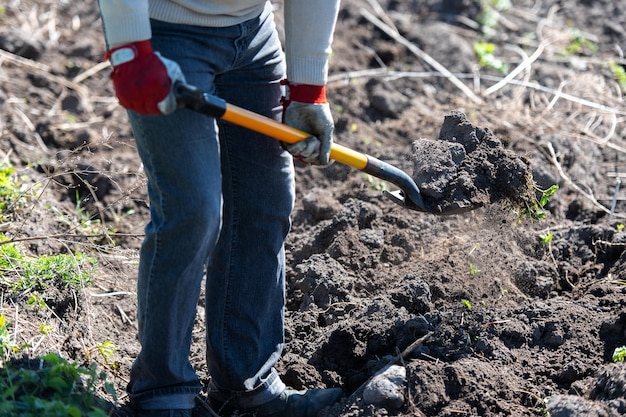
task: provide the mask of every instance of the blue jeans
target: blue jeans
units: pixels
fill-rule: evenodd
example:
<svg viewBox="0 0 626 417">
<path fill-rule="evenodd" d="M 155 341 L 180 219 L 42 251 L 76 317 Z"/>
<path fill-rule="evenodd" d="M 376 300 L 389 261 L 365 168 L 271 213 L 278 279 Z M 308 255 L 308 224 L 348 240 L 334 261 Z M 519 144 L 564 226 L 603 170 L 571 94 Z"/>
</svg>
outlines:
<svg viewBox="0 0 626 417">
<path fill-rule="evenodd" d="M 236 406 L 256 406 L 277 397 L 286 388 L 273 367 L 282 353 L 285 291 L 284 240 L 289 230 L 295 194 L 293 161 L 276 140 L 186 109 L 179 109 L 170 116 L 143 116 L 128 112 L 138 149 L 147 176 L 151 218 L 141 247 L 138 280 L 138 327 L 142 350 L 133 364 L 128 391 L 140 409 L 191 409 L 201 384 L 189 360 L 191 337 L 203 276 L 206 270 L 206 325 L 207 363 L 213 395 Z M 284 63 L 269 4 L 259 17 L 234 26 L 219 28 L 198 27 L 153 21 L 153 48 L 164 56 L 179 63 L 188 82 L 233 104 L 276 119 L 280 119 Z"/>
</svg>

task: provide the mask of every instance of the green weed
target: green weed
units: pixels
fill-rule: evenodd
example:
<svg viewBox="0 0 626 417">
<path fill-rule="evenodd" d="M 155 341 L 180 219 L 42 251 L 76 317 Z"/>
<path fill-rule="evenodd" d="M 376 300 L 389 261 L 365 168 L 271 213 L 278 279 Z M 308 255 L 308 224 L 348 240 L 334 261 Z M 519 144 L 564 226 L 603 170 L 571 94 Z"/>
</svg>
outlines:
<svg viewBox="0 0 626 417">
<path fill-rule="evenodd" d="M 545 219 L 546 215 L 545 211 L 543 210 L 546 205 L 557 191 L 558 191 L 559 187 L 555 184 L 545 190 L 542 190 L 536 187 L 535 187 L 537 191 L 541 192 L 541 195 L 539 199 L 535 201 L 533 205 L 521 208 L 519 219 L 521 220 L 524 217 L 529 217 L 533 219 L 541 220 Z"/>
<path fill-rule="evenodd" d="M 609 63 L 609 67 L 612 72 L 616 77 L 618 84 L 619 84 L 622 91 L 626 92 L 626 69 L 622 66 L 618 64 L 614 61 L 610 61 Z"/>
<path fill-rule="evenodd" d="M 97 264 L 97 260 L 80 252 L 73 254 L 67 254 L 33 257 L 24 254 L 13 244 L 7 243 L 0 246 L 0 269 L 3 273 L 0 283 L 12 291 L 19 292 L 28 290 L 37 292 L 44 291 L 52 285 L 56 285 L 60 287 L 78 290 L 91 283 L 93 270 Z M 33 300 L 33 304 L 42 304 L 37 300 Z"/>
<path fill-rule="evenodd" d="M 29 196 L 27 192 L 27 188 L 17 178 L 15 170 L 7 160 L 0 162 L 0 220 L 4 220 L 8 216 L 15 212 L 18 209 L 26 205 Z"/>
<path fill-rule="evenodd" d="M 0 357 L 5 357 L 9 352 L 13 351 L 16 345 L 14 341 L 8 331 L 6 320 L 6 318 L 4 315 L 0 315 Z"/>
<path fill-rule="evenodd" d="M 26 344 L 19 345 L 13 338 L 9 332 L 8 327 L 9 326 L 5 316 L 0 314 L 0 365 L 4 359 L 5 359 L 25 348 L 30 347 L 30 345 Z"/>
<path fill-rule="evenodd" d="M 480 67 L 492 68 L 499 72 L 503 74 L 508 71 L 508 65 L 494 55 L 496 49 L 496 45 L 492 43 L 488 42 L 478 42 L 473 45 L 474 51 L 479 61 Z"/>
<path fill-rule="evenodd" d="M 84 201 L 77 193 L 75 197 L 76 203 L 73 213 L 67 213 L 57 207 L 51 206 L 46 207 L 58 215 L 61 223 L 66 225 L 71 231 L 79 233 L 86 236 L 90 236 L 90 241 L 96 244 L 109 245 L 114 246 L 115 243 L 111 236 L 115 234 L 115 227 L 109 226 L 105 227 L 99 218 L 97 218 L 85 208 Z M 111 212 L 113 218 L 119 221 L 119 216 L 115 213 Z M 133 214 L 131 212 L 125 214 Z"/>
<path fill-rule="evenodd" d="M 39 326 L 40 333 L 43 335 L 47 335 L 49 333 L 53 330 L 53 326 L 49 325 L 44 324 L 46 323 L 41 323 Z"/>
<path fill-rule="evenodd" d="M 87 235 L 100 235 L 103 229 L 100 220 L 94 217 L 84 206 L 84 200 L 79 197 L 78 192 L 76 195 L 76 204 L 74 212 L 70 214 L 63 213 L 61 210 L 55 207 L 50 207 L 52 211 L 59 215 L 60 221 L 74 231 Z"/>
<path fill-rule="evenodd" d="M 101 386 L 117 402 L 113 386 L 106 381 L 106 373 L 97 371 L 97 367 L 94 363 L 88 368 L 80 366 L 76 363 L 71 363 L 55 354 L 50 353 L 40 357 L 40 365 L 36 370 L 16 366 L 6 362 L 0 372 L 0 416 L 23 417 L 105 417 L 109 415 L 105 410 L 104 404 L 98 399 L 97 391 Z"/>
<path fill-rule="evenodd" d="M 552 186 L 547 189 L 548 190 L 543 190 L 541 196 L 539 200 L 539 206 L 542 208 L 546 205 L 559 188 L 558 185 L 552 185 Z"/>
<path fill-rule="evenodd" d="M 364 174 L 366 177 L 366 179 L 372 189 L 378 191 L 386 191 L 388 190 L 388 186 L 386 182 L 379 179 L 369 174 Z"/>
<path fill-rule="evenodd" d="M 622 346 L 615 349 L 613 354 L 612 357 L 613 362 L 623 362 L 626 358 L 626 346 Z"/>
<path fill-rule="evenodd" d="M 566 47 L 562 55 L 581 55 L 588 52 L 594 52 L 599 48 L 596 44 L 587 38 L 577 30 L 571 30 L 571 38 L 569 43 Z"/>
<path fill-rule="evenodd" d="M 26 304 L 35 308 L 39 308 L 43 309 L 43 308 L 47 307 L 47 305 L 44 298 L 40 295 L 38 291 L 34 291 L 34 292 L 30 294 L 28 299 L 26 302 Z"/>
<path fill-rule="evenodd" d="M 481 0 L 481 13 L 478 19 L 478 21 L 484 34 L 488 36 L 492 36 L 495 33 L 498 22 L 499 13 L 512 7 L 512 4 L 510 0 Z"/>
<path fill-rule="evenodd" d="M 541 243 L 547 246 L 550 244 L 553 239 L 554 235 L 552 233 L 548 233 L 540 236 Z"/>
<path fill-rule="evenodd" d="M 95 349 L 92 349 L 97 351 L 99 355 L 107 366 L 111 366 L 115 365 L 111 363 L 111 360 L 116 351 L 120 349 L 112 342 L 113 341 L 108 340 L 102 343 L 97 343 Z"/>
</svg>

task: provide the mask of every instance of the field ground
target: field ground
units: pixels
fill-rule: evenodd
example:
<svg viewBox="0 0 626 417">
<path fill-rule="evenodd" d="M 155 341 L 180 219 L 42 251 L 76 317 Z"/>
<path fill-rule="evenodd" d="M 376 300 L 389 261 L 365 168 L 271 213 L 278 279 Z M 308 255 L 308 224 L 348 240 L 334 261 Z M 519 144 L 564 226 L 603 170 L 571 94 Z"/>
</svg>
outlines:
<svg viewBox="0 0 626 417">
<path fill-rule="evenodd" d="M 325 417 L 380 416 L 542 416 L 617 416 L 626 414 L 626 367 L 611 360 L 615 349 L 626 344 L 626 201 L 621 183 L 626 163 L 626 107 L 623 99 L 626 38 L 626 9 L 622 1 L 521 0 L 498 11 L 489 1 L 449 1 L 345 0 L 341 8 L 330 69 L 329 95 L 336 121 L 336 141 L 412 172 L 411 145 L 416 139 L 437 139 L 445 116 L 456 110 L 464 113 L 473 125 L 491 131 L 507 149 L 530 160 L 537 189 L 560 188 L 547 204 L 545 220 L 521 219 L 515 209 L 497 203 L 465 214 L 440 216 L 402 209 L 381 194 L 394 186 L 337 163 L 325 168 L 297 166 L 297 205 L 293 215 L 293 230 L 287 242 L 288 269 L 286 347 L 278 368 L 286 382 L 295 388 L 341 386 L 350 394 Z M 1 229 L 20 251 L 33 257 L 81 252 L 98 260 L 91 285 L 77 291 L 53 285 L 35 294 L 32 288 L 17 292 L 8 289 L 20 271 L 5 270 L 1 282 L 0 314 L 8 321 L 9 335 L 29 358 L 51 351 L 83 364 L 95 361 L 107 371 L 119 398 L 118 417 L 132 416 L 124 391 L 129 368 L 137 352 L 135 282 L 139 248 L 148 214 L 146 183 L 124 113 L 114 98 L 106 64 L 102 64 L 103 43 L 96 1 L 58 2 L 47 0 L 6 1 L 0 20 L 0 152 L 28 193 L 3 218 Z M 394 363 L 407 370 L 399 401 L 373 402 L 363 395 L 363 385 L 379 370 Z M 200 303 L 191 360 L 204 379 L 203 307 Z M 112 355 L 102 354 L 107 341 L 119 347 Z M 33 295 L 46 304 L 33 305 Z M 279 18 L 282 2 L 275 2 Z"/>
</svg>

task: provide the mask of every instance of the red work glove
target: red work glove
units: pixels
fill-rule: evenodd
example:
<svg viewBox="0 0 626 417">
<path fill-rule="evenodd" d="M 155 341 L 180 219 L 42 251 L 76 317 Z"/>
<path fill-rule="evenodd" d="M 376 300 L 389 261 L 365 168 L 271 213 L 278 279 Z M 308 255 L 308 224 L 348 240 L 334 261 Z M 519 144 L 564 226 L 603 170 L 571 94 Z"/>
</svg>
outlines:
<svg viewBox="0 0 626 417">
<path fill-rule="evenodd" d="M 309 138 L 293 144 L 284 143 L 285 149 L 299 159 L 305 162 L 317 165 L 327 165 L 330 161 L 330 152 L 333 141 L 334 123 L 326 97 L 325 86 L 320 86 L 300 84 L 291 84 L 286 82 L 288 89 L 288 95 L 283 104 L 283 122 L 290 126 L 311 134 Z"/>
<path fill-rule="evenodd" d="M 184 81 L 184 77 L 177 63 L 162 57 L 158 52 L 154 52 L 149 40 L 145 40 L 117 47 L 108 51 L 105 58 L 110 60 L 113 70 L 111 75 L 115 92 L 120 104 L 125 108 L 144 115 L 169 114 L 176 110 L 177 106 L 176 100 L 172 92 L 172 84 L 179 79 Z"/>
</svg>

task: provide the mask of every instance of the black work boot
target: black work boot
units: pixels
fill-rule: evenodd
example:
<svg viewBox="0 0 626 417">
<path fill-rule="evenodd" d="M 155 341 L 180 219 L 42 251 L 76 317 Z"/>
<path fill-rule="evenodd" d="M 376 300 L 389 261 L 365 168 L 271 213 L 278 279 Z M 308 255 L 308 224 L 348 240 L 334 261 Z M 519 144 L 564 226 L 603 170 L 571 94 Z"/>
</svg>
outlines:
<svg viewBox="0 0 626 417">
<path fill-rule="evenodd" d="M 291 389 L 287 389 L 278 397 L 269 402 L 256 407 L 245 409 L 234 408 L 210 398 L 209 397 L 208 401 L 214 411 L 221 417 L 239 416 L 244 417 L 317 417 L 323 409 L 332 405 L 339 401 L 344 392 L 339 388 L 330 388 L 328 389 L 318 389 L 297 391 Z"/>
</svg>

